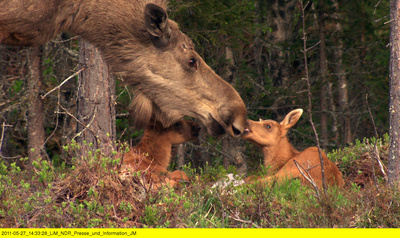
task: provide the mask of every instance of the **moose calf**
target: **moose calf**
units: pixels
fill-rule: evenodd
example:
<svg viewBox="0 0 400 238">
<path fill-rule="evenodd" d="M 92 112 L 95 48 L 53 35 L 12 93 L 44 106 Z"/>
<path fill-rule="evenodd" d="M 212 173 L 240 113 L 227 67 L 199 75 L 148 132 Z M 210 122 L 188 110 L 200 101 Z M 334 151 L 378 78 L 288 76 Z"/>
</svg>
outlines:
<svg viewBox="0 0 400 238">
<path fill-rule="evenodd" d="M 269 167 L 276 174 L 266 177 L 256 179 L 261 182 L 276 181 L 281 181 L 287 179 L 292 179 L 296 178 L 300 179 L 304 185 L 309 185 L 308 181 L 301 173 L 297 167 L 295 161 L 303 168 L 303 172 L 308 176 L 312 178 L 318 187 L 322 189 L 322 175 L 319 153 L 317 147 L 310 147 L 300 152 L 289 142 L 287 135 L 288 130 L 295 125 L 303 113 L 303 109 L 297 109 L 292 111 L 279 123 L 273 120 L 261 120 L 258 122 L 247 119 L 247 127 L 242 138 L 249 141 L 263 150 L 264 158 L 264 166 Z M 321 149 L 322 160 L 323 159 L 326 183 L 330 186 L 343 186 L 344 182 L 342 175 L 334 163 L 330 161 Z M 255 178 L 249 177 L 246 182 L 250 181 Z"/>
<path fill-rule="evenodd" d="M 151 188 L 159 188 L 163 185 L 166 184 L 172 187 L 176 186 L 181 182 L 188 181 L 188 176 L 182 171 L 178 170 L 171 172 L 166 172 L 171 159 L 171 155 L 172 145 L 180 144 L 185 142 L 194 141 L 198 139 L 200 128 L 196 122 L 182 120 L 165 129 L 159 122 L 150 123 L 145 130 L 140 142 L 128 152 L 123 155 L 122 169 L 121 176 L 131 172 L 144 172 L 144 177 L 151 186 Z"/>
</svg>

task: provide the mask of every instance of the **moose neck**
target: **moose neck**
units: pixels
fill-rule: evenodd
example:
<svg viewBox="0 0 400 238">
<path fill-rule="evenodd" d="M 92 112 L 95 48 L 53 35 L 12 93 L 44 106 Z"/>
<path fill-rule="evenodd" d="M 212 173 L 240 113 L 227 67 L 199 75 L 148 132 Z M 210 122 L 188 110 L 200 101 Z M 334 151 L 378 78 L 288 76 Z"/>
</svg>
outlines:
<svg viewBox="0 0 400 238">
<path fill-rule="evenodd" d="M 138 145 L 134 148 L 138 153 L 142 154 L 144 152 L 149 154 L 145 154 L 153 163 L 161 168 L 166 170 L 168 166 L 171 159 L 171 149 L 172 145 L 169 140 L 167 136 L 153 132 L 145 132 L 141 140 Z"/>
<path fill-rule="evenodd" d="M 270 166 L 272 171 L 276 171 L 283 167 L 287 162 L 288 161 L 294 157 L 299 154 L 299 152 L 289 141 L 288 137 L 284 135 L 281 139 L 276 145 L 271 146 L 266 146 L 262 147 L 262 149 L 264 156 L 264 165 L 266 168 Z"/>
<path fill-rule="evenodd" d="M 147 48 L 151 45 L 151 39 L 146 29 L 144 18 L 144 12 L 145 4 L 151 1 L 131 1 L 125 0 L 108 2 L 106 1 L 67 0 L 62 4 L 62 9 L 68 9 L 67 13 L 61 12 L 60 14 L 63 21 L 62 30 L 80 36 L 100 50 L 105 60 L 111 68 L 113 72 L 124 77 L 129 77 L 133 75 L 138 77 L 142 73 L 143 63 L 145 60 L 145 53 L 149 53 Z M 165 1 L 161 0 L 153 0 L 153 2 L 160 6 L 165 8 Z"/>
</svg>

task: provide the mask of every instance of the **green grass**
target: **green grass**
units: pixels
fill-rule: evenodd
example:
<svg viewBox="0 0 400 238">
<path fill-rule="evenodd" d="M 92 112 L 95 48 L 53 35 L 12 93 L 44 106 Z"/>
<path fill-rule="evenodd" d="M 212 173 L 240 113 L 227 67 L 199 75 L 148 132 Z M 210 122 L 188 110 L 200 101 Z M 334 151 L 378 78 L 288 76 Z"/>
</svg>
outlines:
<svg viewBox="0 0 400 238">
<path fill-rule="evenodd" d="M 7 161 L 0 161 L 0 227 L 77 227 L 153 227 L 166 228 L 174 227 L 209 228 L 302 227 L 320 228 L 325 227 L 400 227 L 400 197 L 398 191 L 388 187 L 378 167 L 373 175 L 369 169 L 373 159 L 373 146 L 377 141 L 382 162 L 387 163 L 388 138 L 380 140 L 365 140 L 340 150 L 333 151 L 328 155 L 333 162 L 337 163 L 345 178 L 346 186 L 340 190 L 336 188 L 328 190 L 326 195 L 318 199 L 314 190 L 303 186 L 296 180 L 273 185 L 247 184 L 236 187 L 230 186 L 223 190 L 211 187 L 215 181 L 222 178 L 228 173 L 236 173 L 232 166 L 227 170 L 221 166 L 210 166 L 194 169 L 189 165 L 183 168 L 191 178 L 191 183 L 176 189 L 164 188 L 156 192 L 145 191 L 139 175 L 128 182 L 121 182 L 116 174 L 121 160 L 116 156 L 103 158 L 99 151 L 90 153 L 87 158 L 80 158 L 75 152 L 79 146 L 74 142 L 64 148 L 70 154 L 70 165 L 58 162 L 54 164 L 44 159 L 36 160 L 30 172 L 19 167 L 28 161 L 25 158 L 12 164 Z"/>
</svg>

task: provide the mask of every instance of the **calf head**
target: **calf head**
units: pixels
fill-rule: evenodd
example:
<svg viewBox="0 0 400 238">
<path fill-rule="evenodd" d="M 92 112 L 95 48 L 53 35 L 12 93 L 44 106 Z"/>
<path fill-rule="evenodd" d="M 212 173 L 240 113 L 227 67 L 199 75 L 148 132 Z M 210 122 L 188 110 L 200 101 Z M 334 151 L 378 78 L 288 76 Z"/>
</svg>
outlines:
<svg viewBox="0 0 400 238">
<path fill-rule="evenodd" d="M 171 140 L 171 144 L 180 144 L 185 142 L 194 141 L 198 139 L 200 130 L 200 127 L 198 123 L 191 121 L 187 121 L 181 120 L 176 123 L 172 126 L 168 132 L 170 140 Z"/>
<path fill-rule="evenodd" d="M 277 146 L 281 140 L 281 139 L 285 137 L 289 129 L 295 125 L 300 118 L 303 112 L 303 109 L 296 109 L 287 114 L 286 116 L 280 123 L 276 121 L 272 120 L 263 120 L 257 121 L 247 120 L 247 126 L 243 135 L 242 138 L 249 141 L 254 144 L 260 147 L 270 147 Z"/>
<path fill-rule="evenodd" d="M 162 136 L 163 139 L 168 141 L 170 144 L 175 145 L 183 143 L 197 140 L 199 137 L 199 133 L 201 129 L 200 125 L 193 121 L 189 121 L 181 120 L 168 127 L 164 129 L 163 125 L 157 122 L 150 122 L 150 124 L 147 128 L 148 131 L 151 131 L 152 134 Z"/>
</svg>

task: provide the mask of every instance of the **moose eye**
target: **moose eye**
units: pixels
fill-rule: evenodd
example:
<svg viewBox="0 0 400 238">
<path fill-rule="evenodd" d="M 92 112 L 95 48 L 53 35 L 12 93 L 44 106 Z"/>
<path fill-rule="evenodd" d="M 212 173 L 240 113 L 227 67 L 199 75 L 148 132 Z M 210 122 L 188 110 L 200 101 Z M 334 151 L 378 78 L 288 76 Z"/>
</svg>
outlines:
<svg viewBox="0 0 400 238">
<path fill-rule="evenodd" d="M 197 60 L 194 58 L 192 58 L 188 61 L 188 65 L 193 68 L 196 68 L 197 71 Z"/>
</svg>

